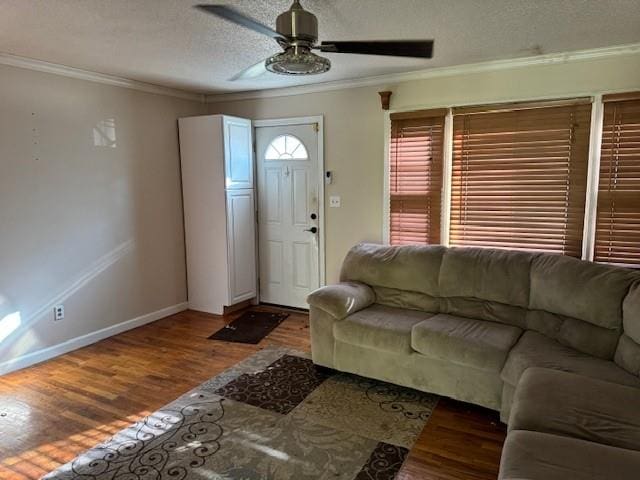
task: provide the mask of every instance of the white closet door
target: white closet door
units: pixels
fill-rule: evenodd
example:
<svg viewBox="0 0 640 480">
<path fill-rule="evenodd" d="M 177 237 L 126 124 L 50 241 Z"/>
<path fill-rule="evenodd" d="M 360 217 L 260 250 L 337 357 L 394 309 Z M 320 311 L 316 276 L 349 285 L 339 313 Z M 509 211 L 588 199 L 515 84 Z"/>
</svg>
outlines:
<svg viewBox="0 0 640 480">
<path fill-rule="evenodd" d="M 225 157 L 225 189 L 243 189 L 254 188 L 253 178 L 252 129 L 251 122 L 252 121 L 238 118 L 224 116 L 224 127 Z"/>
<path fill-rule="evenodd" d="M 249 299 L 256 296 L 256 252 L 255 205 L 254 192 L 251 188 L 242 190 L 227 190 L 227 205 L 228 262 L 229 266 L 229 305 Z"/>
</svg>

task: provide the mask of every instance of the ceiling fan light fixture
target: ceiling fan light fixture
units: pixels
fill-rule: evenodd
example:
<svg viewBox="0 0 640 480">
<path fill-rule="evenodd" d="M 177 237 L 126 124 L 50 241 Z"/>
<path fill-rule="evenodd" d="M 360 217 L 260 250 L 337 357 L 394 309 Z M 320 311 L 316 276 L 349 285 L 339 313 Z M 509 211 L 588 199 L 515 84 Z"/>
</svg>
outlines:
<svg viewBox="0 0 640 480">
<path fill-rule="evenodd" d="M 293 46 L 285 49 L 285 51 L 272 56 L 265 61 L 265 66 L 267 70 L 273 73 L 285 75 L 308 75 L 326 73 L 331 67 L 331 63 L 329 59 L 317 55 L 311 52 L 309 48 L 298 46 Z"/>
</svg>

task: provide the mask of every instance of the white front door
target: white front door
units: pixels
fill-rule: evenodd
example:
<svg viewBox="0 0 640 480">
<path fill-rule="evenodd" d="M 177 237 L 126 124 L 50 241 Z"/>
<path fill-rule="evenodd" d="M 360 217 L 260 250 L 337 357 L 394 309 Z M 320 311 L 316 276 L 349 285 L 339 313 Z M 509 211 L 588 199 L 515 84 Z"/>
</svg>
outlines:
<svg viewBox="0 0 640 480">
<path fill-rule="evenodd" d="M 257 154 L 260 286 L 260 302 L 303 308 L 309 308 L 305 298 L 310 292 L 319 287 L 319 247 L 320 205 L 318 180 L 318 135 L 315 124 L 256 127 L 256 150 Z"/>
</svg>

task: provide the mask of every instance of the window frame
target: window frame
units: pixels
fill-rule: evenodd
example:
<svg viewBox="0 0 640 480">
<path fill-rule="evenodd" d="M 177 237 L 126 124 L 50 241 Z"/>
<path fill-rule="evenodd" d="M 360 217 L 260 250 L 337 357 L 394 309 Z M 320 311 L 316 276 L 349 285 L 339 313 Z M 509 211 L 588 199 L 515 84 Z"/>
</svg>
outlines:
<svg viewBox="0 0 640 480">
<path fill-rule="evenodd" d="M 497 107 L 510 103 L 535 102 L 560 102 L 575 98 L 586 97 L 591 97 L 591 122 L 589 134 L 587 177 L 587 185 L 584 218 L 582 256 L 583 260 L 593 261 L 594 257 L 598 192 L 604 111 L 603 94 L 617 94 L 622 95 L 629 94 L 628 90 L 620 92 L 596 92 L 590 93 L 581 92 L 574 95 L 564 95 L 553 98 L 502 99 L 494 101 L 423 105 L 415 105 L 397 109 L 384 111 L 384 145 L 383 208 L 382 240 L 384 244 L 389 245 L 390 241 L 390 152 L 391 114 L 418 110 L 447 109 L 444 131 L 444 151 L 441 202 L 441 245 L 449 246 L 451 213 L 451 192 L 453 149 L 453 108 L 493 105 Z"/>
<path fill-rule="evenodd" d="M 391 157 L 390 153 L 391 143 L 391 115 L 395 113 L 408 112 L 420 110 L 446 110 L 444 126 L 443 143 L 442 188 L 441 192 L 440 233 L 441 245 L 448 245 L 449 241 L 451 174 L 453 128 L 453 117 L 451 107 L 434 107 L 424 108 L 420 107 L 397 110 L 388 110 L 384 112 L 384 157 L 383 196 L 383 223 L 382 238 L 385 245 L 390 245 L 391 230 L 390 226 L 391 216 L 391 190 L 390 179 Z"/>
<path fill-rule="evenodd" d="M 439 176 L 440 184 L 439 197 L 440 205 L 437 221 L 438 225 L 437 230 L 438 244 L 442 244 L 442 207 L 445 203 L 442 198 L 442 194 L 444 190 L 444 175 L 445 149 L 446 141 L 445 137 L 446 121 L 446 117 L 450 113 L 449 109 L 423 109 L 419 110 L 393 113 L 389 115 L 390 120 L 389 124 L 390 132 L 387 139 L 389 143 L 388 158 L 388 169 L 385 173 L 390 179 L 385 183 L 388 189 L 388 238 L 387 243 L 391 243 L 392 239 L 392 230 L 391 225 L 393 218 L 392 208 L 394 193 L 391 183 L 392 169 L 394 162 L 397 167 L 398 156 L 391 156 L 393 146 L 396 145 L 396 149 L 402 149 L 401 147 L 402 141 L 398 140 L 398 137 L 393 137 L 394 131 L 394 121 L 399 123 L 398 129 L 402 131 L 406 128 L 414 128 L 407 126 L 405 122 L 411 123 L 415 122 L 420 123 L 423 119 L 432 126 L 439 125 L 441 129 L 442 135 L 438 135 L 436 142 L 442 141 L 441 149 L 438 156 L 440 160 L 435 160 L 435 155 L 429 167 L 429 173 L 430 183 L 433 178 L 434 166 L 440 171 L 435 175 Z M 430 214 L 429 221 L 434 220 Z M 428 229 L 431 233 L 431 223 Z M 431 142 L 435 141 L 432 136 Z M 396 150 L 396 155 L 398 155 L 398 150 Z M 408 232 L 402 232 L 401 235 Z M 430 193 L 427 197 L 431 197 Z M 436 120 L 438 121 L 431 125 Z"/>
<path fill-rule="evenodd" d="M 584 219 L 582 260 L 594 261 L 597 209 L 600 166 L 601 145 L 602 141 L 604 110 L 602 99 L 602 94 L 594 95 L 592 106 L 591 127 L 589 141 L 589 151 L 587 185 Z"/>
<path fill-rule="evenodd" d="M 450 241 L 451 245 L 502 248 L 539 252 L 555 252 L 581 259 L 583 247 L 584 209 L 588 179 L 588 162 L 592 97 L 581 97 L 558 101 L 521 102 L 495 105 L 454 108 L 454 143 Z"/>
<path fill-rule="evenodd" d="M 617 261 L 599 261 L 595 259 L 598 245 L 598 215 L 600 204 L 599 204 L 601 192 L 600 187 L 600 179 L 602 163 L 601 158 L 603 154 L 602 149 L 602 144 L 606 133 L 605 128 L 605 123 L 607 119 L 607 105 L 615 105 L 629 101 L 640 102 L 640 90 L 634 91 L 628 91 L 603 95 L 601 99 L 602 116 L 601 127 L 599 134 L 598 153 L 599 157 L 598 168 L 595 189 L 596 202 L 593 221 L 594 225 L 593 234 L 591 238 L 593 245 L 592 257 L 591 260 L 600 263 L 631 268 L 636 270 L 640 270 L 640 265 L 638 262 L 628 263 Z M 634 204 L 634 214 L 637 207 Z M 622 148 L 629 148 L 627 145 Z M 628 168 L 629 164 L 624 166 Z M 619 125 L 615 122 L 614 125 Z"/>
</svg>

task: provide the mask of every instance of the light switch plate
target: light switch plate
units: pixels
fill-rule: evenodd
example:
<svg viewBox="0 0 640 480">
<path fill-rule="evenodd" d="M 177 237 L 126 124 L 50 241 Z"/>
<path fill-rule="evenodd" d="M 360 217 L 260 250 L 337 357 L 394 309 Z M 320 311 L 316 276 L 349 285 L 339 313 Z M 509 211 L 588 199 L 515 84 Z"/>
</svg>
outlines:
<svg viewBox="0 0 640 480">
<path fill-rule="evenodd" d="M 329 206 L 335 208 L 337 208 L 341 206 L 341 197 L 339 196 L 330 196 L 329 199 Z"/>
</svg>

